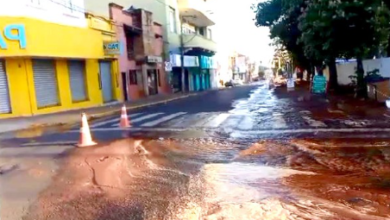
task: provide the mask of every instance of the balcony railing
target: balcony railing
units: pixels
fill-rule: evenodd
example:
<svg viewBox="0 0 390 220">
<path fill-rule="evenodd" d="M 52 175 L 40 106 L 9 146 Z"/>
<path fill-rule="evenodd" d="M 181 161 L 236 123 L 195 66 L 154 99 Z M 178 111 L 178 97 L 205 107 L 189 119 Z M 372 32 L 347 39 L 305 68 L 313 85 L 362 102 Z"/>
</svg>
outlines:
<svg viewBox="0 0 390 220">
<path fill-rule="evenodd" d="M 217 45 L 214 41 L 203 36 L 195 33 L 190 33 L 192 34 L 183 34 L 183 40 L 185 44 L 185 47 L 203 48 L 204 49 L 215 52 L 217 51 Z"/>
</svg>

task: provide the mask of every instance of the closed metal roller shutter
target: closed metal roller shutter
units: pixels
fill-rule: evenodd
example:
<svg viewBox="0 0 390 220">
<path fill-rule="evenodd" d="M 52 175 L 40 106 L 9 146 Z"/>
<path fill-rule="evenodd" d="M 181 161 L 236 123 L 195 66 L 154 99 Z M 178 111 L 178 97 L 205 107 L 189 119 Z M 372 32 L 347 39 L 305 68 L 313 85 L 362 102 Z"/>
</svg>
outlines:
<svg viewBox="0 0 390 220">
<path fill-rule="evenodd" d="M 35 92 L 37 103 L 38 108 L 42 108 L 52 106 L 59 105 L 58 90 L 58 86 L 56 74 L 54 60 L 33 60 L 34 84 L 35 88 Z"/>
<path fill-rule="evenodd" d="M 3 61 L 1 59 L 0 61 L 0 114 L 12 113 L 11 112 L 11 105 L 9 95 L 9 91 L 7 75 L 5 71 L 5 66 Z"/>
<path fill-rule="evenodd" d="M 101 79 L 103 98 L 104 102 L 109 102 L 113 100 L 113 89 L 112 85 L 111 66 L 111 62 L 102 61 L 101 63 L 100 61 L 100 69 Z"/>
<path fill-rule="evenodd" d="M 87 100 L 86 84 L 85 75 L 85 62 L 83 61 L 68 61 L 69 74 L 70 80 L 70 84 L 72 95 L 72 101 L 74 102 L 78 102 Z"/>
</svg>

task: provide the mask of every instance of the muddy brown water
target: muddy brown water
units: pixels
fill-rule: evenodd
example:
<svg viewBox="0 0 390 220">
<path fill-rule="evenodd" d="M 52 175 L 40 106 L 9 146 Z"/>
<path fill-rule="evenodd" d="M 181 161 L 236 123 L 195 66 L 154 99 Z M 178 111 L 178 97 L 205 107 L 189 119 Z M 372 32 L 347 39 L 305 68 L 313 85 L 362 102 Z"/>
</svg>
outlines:
<svg viewBox="0 0 390 220">
<path fill-rule="evenodd" d="M 119 140 L 106 146 L 83 149 L 75 149 L 65 160 L 50 186 L 42 192 L 24 219 L 52 219 L 89 219 L 93 220 L 124 219 L 203 219 L 211 220 L 228 219 L 308 219 L 390 219 L 390 140 L 324 139 L 265 140 L 255 143 L 233 143 L 223 140 L 191 138 L 193 139 L 136 140 L 132 139 Z"/>
</svg>

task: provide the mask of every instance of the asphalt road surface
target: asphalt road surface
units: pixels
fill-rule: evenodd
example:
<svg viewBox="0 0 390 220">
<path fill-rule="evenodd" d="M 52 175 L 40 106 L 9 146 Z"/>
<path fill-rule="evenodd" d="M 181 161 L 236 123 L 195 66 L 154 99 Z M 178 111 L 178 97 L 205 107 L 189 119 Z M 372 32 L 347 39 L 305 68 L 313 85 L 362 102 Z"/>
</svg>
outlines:
<svg viewBox="0 0 390 220">
<path fill-rule="evenodd" d="M 3 141 L 3 146 L 0 150 L 2 161 L 9 161 L 3 166 L 0 181 L 9 190 L 2 190 L 0 196 L 7 204 L 2 219 L 58 219 L 209 219 L 330 219 L 389 219 L 390 153 L 390 120 L 382 115 L 369 117 L 334 109 L 327 97 L 307 96 L 299 90 L 287 92 L 285 88 L 270 89 L 265 82 L 216 91 L 159 105 L 128 112 L 132 127 L 124 130 L 119 128 L 120 115 L 107 117 L 89 123 L 97 146 L 83 149 L 72 148 L 79 138 L 79 125 L 59 131 L 55 129 L 33 137 L 22 137 L 18 135 Z"/>
<path fill-rule="evenodd" d="M 218 91 L 212 91 L 208 93 L 159 105 L 128 112 L 128 116 L 132 127 L 128 129 L 119 128 L 120 115 L 107 117 L 91 122 L 90 127 L 94 137 L 99 142 L 107 142 L 124 137 L 181 137 L 185 136 L 200 137 L 206 137 L 219 134 L 225 137 L 250 138 L 315 137 L 331 137 L 335 135 L 342 135 L 350 137 L 370 136 L 387 137 L 390 130 L 390 119 L 383 117 L 372 119 L 350 115 L 341 112 L 341 117 L 313 117 L 312 113 L 320 110 L 325 111 L 329 110 L 327 98 L 317 97 L 309 101 L 299 101 L 299 97 L 288 97 L 278 96 L 273 90 L 269 90 L 265 82 Z M 60 131 L 48 131 L 35 137 L 11 139 L 19 143 L 40 143 L 44 144 L 57 143 L 77 143 L 79 137 L 80 125 Z"/>
</svg>

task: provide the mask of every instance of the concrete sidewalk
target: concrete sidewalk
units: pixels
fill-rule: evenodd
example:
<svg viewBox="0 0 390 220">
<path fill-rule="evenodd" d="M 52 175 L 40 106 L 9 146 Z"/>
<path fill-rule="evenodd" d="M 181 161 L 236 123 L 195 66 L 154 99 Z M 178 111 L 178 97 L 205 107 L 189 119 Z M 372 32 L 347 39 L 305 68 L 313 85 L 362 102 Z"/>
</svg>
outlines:
<svg viewBox="0 0 390 220">
<path fill-rule="evenodd" d="M 275 94 L 280 98 L 284 98 L 296 101 L 298 103 L 302 106 L 314 106 L 322 100 L 325 100 L 327 104 L 323 106 L 329 114 L 342 114 L 359 118 L 366 119 L 387 120 L 390 116 L 390 109 L 386 108 L 385 103 L 380 103 L 374 100 L 355 99 L 354 94 L 327 93 L 325 96 L 318 96 L 311 93 L 309 89 L 310 85 L 309 83 L 304 81 L 296 84 L 294 90 L 288 91 L 286 86 L 275 87 Z"/>
<path fill-rule="evenodd" d="M 123 103 L 116 103 L 108 105 L 89 108 L 73 110 L 62 112 L 50 114 L 41 115 L 29 117 L 21 117 L 9 119 L 4 119 L 0 120 L 0 133 L 22 130 L 31 128 L 44 127 L 66 125 L 74 124 L 80 122 L 80 118 L 81 113 L 86 113 L 89 119 L 91 120 L 115 114 L 119 114 Z M 138 100 L 125 103 L 127 107 L 130 110 L 168 102 L 179 99 L 185 98 L 196 95 L 205 93 L 212 90 L 207 90 L 207 91 L 192 93 L 179 93 L 163 95 L 152 96 Z"/>
</svg>

